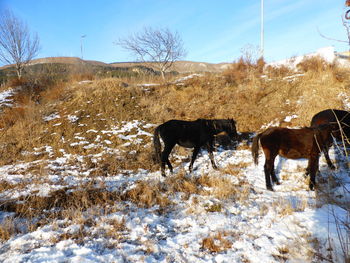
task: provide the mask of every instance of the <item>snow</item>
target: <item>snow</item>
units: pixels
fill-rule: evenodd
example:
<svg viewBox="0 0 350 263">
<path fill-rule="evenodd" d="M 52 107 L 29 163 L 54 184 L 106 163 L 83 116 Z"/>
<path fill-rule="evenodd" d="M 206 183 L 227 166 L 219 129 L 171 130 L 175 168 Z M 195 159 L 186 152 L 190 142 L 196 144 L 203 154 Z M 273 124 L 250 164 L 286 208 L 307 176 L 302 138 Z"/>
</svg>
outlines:
<svg viewBox="0 0 350 263">
<path fill-rule="evenodd" d="M 289 160 L 276 158 L 276 170 L 283 184 L 274 186 L 275 192 L 266 191 L 263 171 L 264 157 L 261 151 L 258 167 L 252 163 L 250 149 L 243 147 L 236 150 L 225 150 L 218 148 L 214 155 L 220 170 L 212 170 L 207 153 L 204 150 L 195 163 L 193 174 L 186 173 L 185 177 L 194 179 L 206 176 L 225 181 L 225 185 L 239 191 L 222 200 L 215 195 L 216 187 L 206 187 L 202 189 L 208 194 L 194 194 L 186 199 L 182 193 L 175 193 L 171 198 L 172 206 L 161 213 L 158 205 L 142 208 L 130 202 L 117 202 L 112 212 L 97 213 L 82 212 L 81 219 L 92 218 L 93 224 L 85 224 L 67 219 L 54 219 L 52 223 L 40 227 L 33 231 L 23 231 L 0 244 L 0 261 L 5 262 L 278 262 L 286 256 L 293 262 L 315 262 L 315 258 L 307 256 L 317 252 L 327 257 L 327 246 L 332 245 L 334 262 L 341 262 L 342 251 L 339 241 L 336 220 L 348 220 L 349 212 L 334 204 L 318 205 L 315 192 L 309 191 L 304 178 L 304 171 L 307 164 L 306 160 Z M 77 186 L 85 182 L 96 181 L 104 184 L 106 191 L 126 191 L 135 187 L 135 183 L 141 180 L 150 185 L 163 185 L 166 179 L 161 176 L 159 171 L 151 172 L 143 169 L 127 171 L 103 177 L 90 177 L 91 170 L 80 171 L 84 157 L 67 154 L 62 150 L 62 157 L 28 163 L 21 163 L 1 167 L 0 180 L 15 184 L 26 182 L 26 187 L 20 190 L 15 188 L 0 192 L 1 200 L 36 194 L 40 196 L 47 196 L 54 190 Z M 156 125 L 134 120 L 118 124 L 109 130 L 87 130 L 86 133 L 107 134 L 120 137 L 132 143 L 143 141 L 146 135 L 150 141 L 152 134 L 150 130 Z M 334 172 L 329 170 L 322 156 L 320 167 L 321 174 L 319 181 L 333 175 L 349 185 L 350 181 L 346 171 L 340 167 Z M 184 156 L 174 155 L 176 161 L 174 165 L 174 176 L 188 167 L 188 162 L 183 161 Z M 29 170 L 39 163 L 48 169 L 47 178 L 37 177 Z M 203 247 L 203 239 L 212 237 L 215 245 L 223 248 L 218 252 L 211 252 Z M 342 203 L 348 204 L 349 198 L 340 188 L 333 188 Z M 43 152 L 52 153 L 54 149 L 50 146 L 33 149 L 36 153 Z M 119 232 L 113 229 L 113 222 L 124 222 L 124 229 Z M 7 218 L 13 218 L 14 214 L 1 212 L 0 219 L 3 224 Z M 75 138 L 78 144 L 87 143 L 83 133 Z M 347 229 L 342 228 L 341 232 L 345 238 Z M 108 147 L 114 147 L 109 141 L 105 141 Z M 331 150 L 331 159 L 335 158 L 335 152 Z M 285 117 L 287 121 L 297 116 Z M 319 246 L 316 251 L 315 237 Z M 246 192 L 245 198 L 240 192 Z"/>
<path fill-rule="evenodd" d="M 287 122 L 289 122 L 293 119 L 299 117 L 297 115 L 293 114 L 293 115 L 285 117 L 284 121 Z"/>
<path fill-rule="evenodd" d="M 201 77 L 204 75 L 202 74 L 194 73 L 189 75 L 188 75 L 177 79 L 174 83 L 184 82 L 184 81 L 195 78 L 196 77 Z"/>
<path fill-rule="evenodd" d="M 57 113 L 53 113 L 47 116 L 44 116 L 43 120 L 47 122 L 57 119 L 61 118 L 59 117 L 61 116 Z"/>
<path fill-rule="evenodd" d="M 16 92 L 14 88 L 13 90 L 12 88 L 1 92 L 0 93 L 0 108 L 6 107 L 10 107 L 13 106 L 13 102 L 11 98 Z"/>
<path fill-rule="evenodd" d="M 336 59 L 334 48 L 335 47 L 332 46 L 328 47 L 324 47 L 317 50 L 316 52 L 312 53 L 306 55 L 296 56 L 295 57 L 282 60 L 269 63 L 267 64 L 274 67 L 278 67 L 283 65 L 291 68 L 296 69 L 298 64 L 304 59 L 313 57 L 318 56 L 322 58 L 327 62 L 329 63 L 333 63 Z"/>
</svg>

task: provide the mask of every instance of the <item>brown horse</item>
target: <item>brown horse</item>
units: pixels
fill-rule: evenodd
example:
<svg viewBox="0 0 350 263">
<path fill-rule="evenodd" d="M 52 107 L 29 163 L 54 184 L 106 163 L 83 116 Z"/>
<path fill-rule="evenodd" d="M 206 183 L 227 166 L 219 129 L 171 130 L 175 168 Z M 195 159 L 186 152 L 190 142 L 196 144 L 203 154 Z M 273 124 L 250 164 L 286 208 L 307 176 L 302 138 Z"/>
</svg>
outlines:
<svg viewBox="0 0 350 263">
<path fill-rule="evenodd" d="M 274 167 L 274 161 L 277 155 L 290 159 L 308 158 L 308 165 L 306 174 L 310 174 L 310 182 L 309 187 L 312 191 L 316 185 L 315 178 L 318 169 L 320 152 L 323 151 L 329 166 L 334 168 L 328 154 L 328 149 L 332 141 L 330 125 L 321 125 L 316 127 L 308 127 L 297 129 L 293 129 L 276 127 L 270 128 L 254 137 L 252 145 L 252 154 L 255 164 L 258 164 L 259 150 L 259 140 L 264 152 L 265 158 L 264 170 L 267 189 L 273 191 L 271 180 L 276 184 L 280 184 L 275 174 Z"/>
</svg>

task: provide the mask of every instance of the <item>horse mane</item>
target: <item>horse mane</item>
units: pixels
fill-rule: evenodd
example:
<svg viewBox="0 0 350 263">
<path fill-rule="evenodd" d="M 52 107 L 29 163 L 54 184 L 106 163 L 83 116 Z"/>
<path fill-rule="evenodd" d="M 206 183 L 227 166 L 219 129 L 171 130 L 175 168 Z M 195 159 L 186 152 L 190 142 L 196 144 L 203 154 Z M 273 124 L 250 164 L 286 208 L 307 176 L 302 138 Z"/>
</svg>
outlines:
<svg viewBox="0 0 350 263">
<path fill-rule="evenodd" d="M 236 122 L 236 121 L 230 118 L 231 119 L 205 119 L 199 118 L 195 121 L 198 122 L 199 122 L 203 124 L 210 129 L 212 129 L 217 130 L 218 128 L 220 129 L 224 126 L 230 125 L 232 129 L 235 126 Z"/>
</svg>

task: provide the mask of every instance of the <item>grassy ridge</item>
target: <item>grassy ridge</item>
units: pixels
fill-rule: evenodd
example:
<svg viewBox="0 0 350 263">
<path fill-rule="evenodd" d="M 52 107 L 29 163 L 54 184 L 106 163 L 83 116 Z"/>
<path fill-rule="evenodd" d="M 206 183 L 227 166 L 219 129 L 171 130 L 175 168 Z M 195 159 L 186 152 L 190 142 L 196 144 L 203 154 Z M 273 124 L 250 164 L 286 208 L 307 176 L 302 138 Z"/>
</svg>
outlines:
<svg viewBox="0 0 350 263">
<path fill-rule="evenodd" d="M 329 65 L 316 57 L 303 62 L 300 66 L 300 74 L 286 70 L 269 68 L 262 73 L 262 65 L 241 60 L 234 64 L 222 74 L 209 74 L 193 77 L 180 83 L 169 81 L 166 85 L 156 76 L 117 78 L 98 78 L 92 76 L 93 81 L 80 83 L 81 79 L 88 76 L 71 74 L 66 76 L 64 80 L 55 78 L 55 74 L 40 74 L 35 78 L 24 79 L 20 82 L 14 81 L 7 82 L 7 87 L 22 87 L 14 98 L 16 106 L 4 110 L 0 118 L 1 135 L 0 140 L 2 146 L 0 150 L 2 164 L 10 163 L 24 158 L 22 153 L 50 143 L 68 151 L 74 151 L 61 140 L 73 141 L 75 134 L 85 132 L 90 129 L 99 130 L 113 126 L 116 122 L 138 120 L 158 124 L 169 119 L 180 119 L 191 120 L 199 118 L 234 118 L 237 122 L 239 131 L 256 132 L 264 125 L 271 123 L 283 126 L 307 126 L 312 116 L 319 111 L 328 108 L 344 108 L 344 97 L 349 95 L 350 77 L 348 72 L 333 65 Z M 53 121 L 45 121 L 45 117 L 55 114 L 60 116 L 59 125 L 53 125 Z M 290 122 L 285 122 L 285 117 L 292 115 L 298 116 Z M 69 120 L 70 115 L 76 116 L 78 125 Z M 157 84 L 152 86 L 139 86 L 145 82 Z M 119 141 L 113 138 L 113 142 L 117 146 Z"/>
</svg>

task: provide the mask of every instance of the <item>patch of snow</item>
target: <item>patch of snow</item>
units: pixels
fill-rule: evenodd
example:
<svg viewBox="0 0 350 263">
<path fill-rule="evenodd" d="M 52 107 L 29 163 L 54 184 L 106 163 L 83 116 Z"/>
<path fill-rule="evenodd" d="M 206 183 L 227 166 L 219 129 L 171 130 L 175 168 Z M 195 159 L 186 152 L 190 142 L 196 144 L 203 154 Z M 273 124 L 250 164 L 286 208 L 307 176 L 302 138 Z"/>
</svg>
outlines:
<svg viewBox="0 0 350 263">
<path fill-rule="evenodd" d="M 0 92 L 0 107 L 12 107 L 13 105 L 13 100 L 10 98 L 16 93 L 15 89 L 11 89 L 13 88 Z"/>
<path fill-rule="evenodd" d="M 44 116 L 43 119 L 44 121 L 48 122 L 53 120 L 61 118 L 59 117 L 61 116 L 57 113 L 53 113 L 47 116 Z"/>
<path fill-rule="evenodd" d="M 67 118 L 71 123 L 77 122 L 79 119 L 80 118 L 75 115 L 68 115 Z"/>
<path fill-rule="evenodd" d="M 175 83 L 177 83 L 185 81 L 191 79 L 195 77 L 202 77 L 203 75 L 204 74 L 194 73 L 189 75 L 188 75 L 180 78 L 176 80 L 175 79 Z"/>
<path fill-rule="evenodd" d="M 82 80 L 84 81 L 80 81 L 77 83 L 81 85 L 82 84 L 90 84 L 94 82 L 90 80 Z"/>
<path fill-rule="evenodd" d="M 297 118 L 298 118 L 298 116 L 294 114 L 295 115 L 287 116 L 285 117 L 284 122 L 290 122 L 292 119 Z"/>
<path fill-rule="evenodd" d="M 316 52 L 287 59 L 273 62 L 266 64 L 269 66 L 275 67 L 286 66 L 292 69 L 296 69 L 298 64 L 304 59 L 313 57 L 318 56 L 322 58 L 327 62 L 329 63 L 333 63 L 334 62 L 336 58 L 334 49 L 333 45 L 329 47 L 324 47 L 317 50 Z"/>
</svg>

